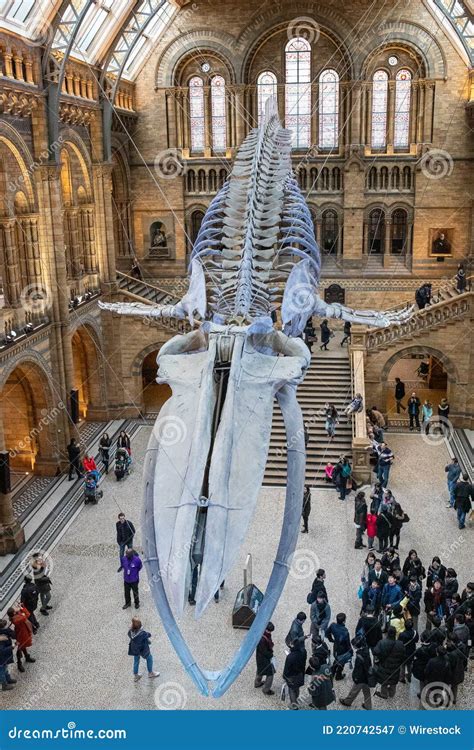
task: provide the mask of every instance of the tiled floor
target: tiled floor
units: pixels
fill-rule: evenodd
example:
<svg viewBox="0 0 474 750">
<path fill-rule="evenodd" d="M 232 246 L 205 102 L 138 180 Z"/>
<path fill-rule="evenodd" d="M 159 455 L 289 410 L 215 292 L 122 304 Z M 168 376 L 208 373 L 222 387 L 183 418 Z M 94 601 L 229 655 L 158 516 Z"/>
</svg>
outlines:
<svg viewBox="0 0 474 750">
<path fill-rule="evenodd" d="M 2 695 L 2 708 L 82 709 L 154 709 L 158 706 L 194 709 L 283 709 L 278 695 L 284 658 L 284 639 L 295 612 L 307 608 L 306 595 L 318 566 L 327 570 L 327 583 L 333 615 L 345 610 L 351 632 L 356 624 L 359 606 L 356 594 L 365 551 L 354 550 L 353 498 L 342 503 L 331 490 L 313 490 L 309 535 L 301 535 L 291 574 L 274 615 L 277 665 L 276 696 L 266 697 L 253 687 L 254 658 L 221 700 L 201 698 L 179 664 L 153 606 L 144 576 L 141 586 L 142 605 L 139 612 L 145 628 L 153 633 L 152 648 L 160 678 L 151 682 L 146 676 L 136 685 L 132 680 L 127 634 L 131 611 L 122 612 L 123 597 L 115 541 L 115 520 L 120 510 L 140 526 L 142 457 L 151 428 L 143 427 L 134 441 L 134 469 L 131 476 L 118 484 L 111 473 L 103 483 L 104 495 L 98 506 L 86 506 L 53 552 L 53 609 L 49 618 L 40 617 L 42 625 L 32 651 L 38 662 L 27 665 L 27 674 L 21 675 L 15 690 Z M 425 442 L 420 435 L 391 435 L 390 444 L 397 458 L 391 477 L 391 487 L 411 519 L 402 532 L 401 551 L 403 560 L 409 549 L 415 546 L 426 566 L 436 553 L 457 570 L 462 586 L 473 576 L 469 549 L 472 530 L 458 531 L 453 511 L 445 509 L 446 493 L 444 466 L 449 457 L 444 444 Z M 230 618 L 235 595 L 242 585 L 242 568 L 246 553 L 252 552 L 254 582 L 264 590 L 279 539 L 285 490 L 266 488 L 261 492 L 257 512 L 240 554 L 238 566 L 228 578 L 221 603 L 212 602 L 199 624 L 192 619 L 193 611 L 186 612 L 182 628 L 196 657 L 208 670 L 221 668 L 241 642 L 243 632 L 232 628 Z M 416 680 L 409 686 L 399 686 L 391 707 L 403 709 L 418 708 Z M 459 709 L 469 705 L 467 684 L 460 690 Z M 346 693 L 347 685 L 336 683 L 338 697 Z M 375 697 L 374 708 L 388 708 L 387 703 Z"/>
</svg>

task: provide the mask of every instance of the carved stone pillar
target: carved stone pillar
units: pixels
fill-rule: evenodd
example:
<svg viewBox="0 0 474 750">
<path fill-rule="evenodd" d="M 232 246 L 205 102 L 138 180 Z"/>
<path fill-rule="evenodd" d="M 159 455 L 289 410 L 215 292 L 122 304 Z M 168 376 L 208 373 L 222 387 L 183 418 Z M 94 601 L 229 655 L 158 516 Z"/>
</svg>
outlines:
<svg viewBox="0 0 474 750">
<path fill-rule="evenodd" d="M 14 65 L 14 74 L 16 79 L 19 80 L 24 80 L 22 60 L 22 57 L 15 55 L 13 59 Z"/>
<path fill-rule="evenodd" d="M 4 256 L 4 260 L 6 276 L 5 292 L 4 293 L 10 307 L 20 307 L 21 288 L 21 284 L 18 251 L 16 244 L 15 223 L 14 219 L 3 223 Z"/>
<path fill-rule="evenodd" d="M 67 211 L 68 236 L 70 259 L 71 268 L 70 269 L 72 278 L 78 278 L 81 274 L 82 258 L 83 254 L 80 242 L 78 211 L 73 209 Z"/>
<path fill-rule="evenodd" d="M 23 530 L 16 519 L 13 510 L 12 498 L 11 493 L 4 493 L 0 492 L 0 555 L 4 555 L 14 553 L 24 544 L 25 539 Z M 3 418 L 0 414 L 0 451 L 4 452 L 8 449 L 5 444 Z M 0 461 L 2 457 L 0 454 Z"/>
<path fill-rule="evenodd" d="M 93 209 L 82 209 L 80 215 L 80 219 L 82 238 L 84 253 L 84 260 L 85 272 L 89 274 L 97 272 L 97 261 L 95 243 L 94 220 Z"/>
<path fill-rule="evenodd" d="M 13 65 L 12 58 L 12 54 L 11 50 L 7 48 L 4 53 L 3 58 L 4 58 L 5 74 L 6 77 L 14 78 Z"/>
<path fill-rule="evenodd" d="M 22 234 L 24 238 L 25 256 L 28 283 L 38 286 L 41 284 L 42 276 L 41 262 L 38 238 L 38 221 L 35 217 L 31 219 L 26 219 L 21 221 L 22 230 Z"/>
<path fill-rule="evenodd" d="M 393 152 L 394 146 L 394 131 L 395 109 L 395 81 L 389 81 L 388 86 L 388 108 L 387 110 L 388 114 L 387 133 L 387 152 Z"/>
<path fill-rule="evenodd" d="M 360 116 L 361 110 L 361 82 L 355 81 L 352 88 L 351 128 L 350 126 L 351 136 L 351 144 L 357 145 L 361 143 L 361 120 Z"/>
<path fill-rule="evenodd" d="M 204 129 L 205 141 L 204 158 L 210 158 L 212 151 L 212 130 L 211 126 L 212 120 L 210 87 L 204 87 L 204 106 L 205 116 Z"/>
<path fill-rule="evenodd" d="M 385 235 L 384 233 L 383 266 L 386 267 L 390 265 L 391 238 L 391 221 L 388 219 L 386 219 L 384 229 Z"/>
<path fill-rule="evenodd" d="M 424 120 L 424 127 L 423 142 L 427 143 L 431 143 L 433 139 L 433 112 L 434 104 L 435 82 L 429 82 L 425 84 Z"/>
<path fill-rule="evenodd" d="M 172 90 L 167 90 L 165 93 L 167 127 L 167 140 L 169 148 L 182 148 L 182 145 L 179 140 L 178 131 L 178 125 L 176 115 L 175 97 Z"/>
</svg>

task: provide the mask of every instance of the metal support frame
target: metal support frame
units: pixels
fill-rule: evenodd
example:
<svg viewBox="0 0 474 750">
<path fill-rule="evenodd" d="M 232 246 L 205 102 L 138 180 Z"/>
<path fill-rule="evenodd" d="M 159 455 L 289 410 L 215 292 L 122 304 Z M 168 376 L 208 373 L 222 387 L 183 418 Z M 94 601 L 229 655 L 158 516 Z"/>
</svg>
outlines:
<svg viewBox="0 0 474 750">
<path fill-rule="evenodd" d="M 463 45 L 466 51 L 471 64 L 474 64 L 474 33 L 467 33 L 468 24 L 474 24 L 474 16 L 468 9 L 462 0 L 449 0 L 449 2 L 441 0 L 433 0 L 434 4 L 444 14 Z M 461 6 L 464 12 L 461 14 L 455 11 Z"/>
<path fill-rule="evenodd" d="M 113 108 L 116 95 L 122 75 L 132 52 L 144 32 L 157 13 L 165 5 L 165 0 L 145 0 L 137 7 L 132 10 L 112 44 L 104 64 L 100 80 L 100 84 L 103 100 L 103 121 L 104 161 L 110 161 L 112 154 L 111 139 Z"/>
</svg>

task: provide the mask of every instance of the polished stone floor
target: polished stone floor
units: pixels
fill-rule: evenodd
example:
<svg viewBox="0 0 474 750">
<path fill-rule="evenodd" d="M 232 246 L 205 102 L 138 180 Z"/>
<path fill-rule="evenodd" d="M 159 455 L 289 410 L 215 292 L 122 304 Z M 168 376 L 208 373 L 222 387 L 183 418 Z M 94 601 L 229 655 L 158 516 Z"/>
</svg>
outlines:
<svg viewBox="0 0 474 750">
<path fill-rule="evenodd" d="M 122 611 L 123 598 L 121 575 L 117 573 L 117 548 L 115 544 L 115 520 L 121 510 L 140 527 L 142 458 L 151 428 L 142 427 L 133 443 L 135 462 L 133 475 L 118 484 L 111 473 L 103 483 L 104 495 L 98 506 L 86 506 L 52 552 L 53 609 L 49 618 L 40 617 L 42 625 L 32 649 L 37 663 L 27 665 L 27 674 L 20 675 L 16 690 L 2 694 L 2 708 L 82 709 L 159 709 L 174 708 L 203 709 L 284 709 L 278 695 L 284 658 L 284 639 L 294 615 L 301 609 L 308 610 L 305 599 L 317 567 L 325 567 L 332 614 L 345 610 L 352 633 L 359 610 L 357 591 L 365 551 L 354 550 L 353 499 L 341 502 L 332 490 L 313 490 L 309 535 L 301 535 L 287 586 L 274 615 L 277 668 L 275 696 L 267 697 L 253 687 L 254 658 L 224 697 L 219 700 L 201 698 L 179 664 L 154 609 L 144 575 L 142 584 L 140 616 L 146 629 L 153 633 L 152 647 L 156 668 L 162 673 L 158 680 L 143 679 L 135 684 L 132 679 L 132 659 L 127 654 L 127 634 L 132 610 Z M 458 531 L 454 511 L 447 510 L 444 466 L 449 457 L 444 443 L 428 442 L 418 434 L 386 435 L 396 457 L 390 485 L 411 519 L 402 532 L 401 547 L 402 561 L 409 549 L 415 546 L 426 566 L 436 553 L 457 570 L 462 587 L 472 578 L 470 544 L 472 529 Z M 184 631 L 198 661 L 210 670 L 223 666 L 241 641 L 244 632 L 232 629 L 230 619 L 235 595 L 242 585 L 242 568 L 247 552 L 253 555 L 253 581 L 264 590 L 280 532 L 285 491 L 266 487 L 261 493 L 255 517 L 241 552 L 238 565 L 227 581 L 220 604 L 211 603 L 201 621 L 195 624 L 191 607 L 184 619 Z M 374 708 L 418 708 L 415 680 L 410 687 L 399 685 L 396 697 L 388 704 L 375 697 Z M 458 708 L 469 707 L 467 683 L 460 690 Z M 344 684 L 336 683 L 338 697 L 348 689 Z M 135 541 L 140 550 L 140 534 Z"/>
</svg>

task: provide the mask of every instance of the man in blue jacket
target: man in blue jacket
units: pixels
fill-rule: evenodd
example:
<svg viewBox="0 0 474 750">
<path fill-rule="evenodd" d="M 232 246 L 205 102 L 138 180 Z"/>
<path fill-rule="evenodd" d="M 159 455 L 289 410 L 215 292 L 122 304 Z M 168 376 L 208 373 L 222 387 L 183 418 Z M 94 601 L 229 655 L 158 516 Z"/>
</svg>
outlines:
<svg viewBox="0 0 474 750">
<path fill-rule="evenodd" d="M 123 609 L 131 608 L 131 592 L 133 592 L 135 609 L 139 609 L 139 592 L 138 588 L 139 582 L 139 573 L 142 567 L 142 562 L 138 554 L 132 549 L 127 549 L 124 558 L 123 556 L 121 562 L 123 570 L 125 602 Z"/>
<path fill-rule="evenodd" d="M 385 608 L 389 607 L 392 608 L 400 603 L 403 597 L 403 593 L 401 587 L 397 584 L 396 579 L 394 575 L 390 574 L 388 578 L 388 582 L 384 585 L 382 593 L 382 606 Z"/>
<path fill-rule="evenodd" d="M 351 645 L 351 641 L 349 632 L 345 624 L 346 620 L 346 613 L 339 613 L 336 617 L 336 622 L 331 624 L 326 633 L 328 640 L 334 644 L 333 650 L 334 660 L 332 667 L 332 672 L 336 680 L 341 680 L 344 676 L 344 666 L 352 658 L 353 652 Z"/>
</svg>

